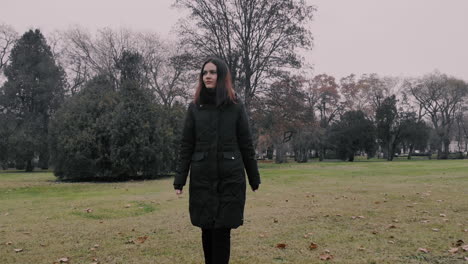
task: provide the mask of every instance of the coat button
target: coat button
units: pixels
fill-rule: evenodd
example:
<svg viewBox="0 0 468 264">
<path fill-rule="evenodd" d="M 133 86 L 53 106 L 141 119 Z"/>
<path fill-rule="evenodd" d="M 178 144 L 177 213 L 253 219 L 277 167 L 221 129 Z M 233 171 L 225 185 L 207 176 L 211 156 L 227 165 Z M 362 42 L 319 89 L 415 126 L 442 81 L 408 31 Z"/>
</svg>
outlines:
<svg viewBox="0 0 468 264">
<path fill-rule="evenodd" d="M 231 158 L 234 159 L 234 157 Z"/>
</svg>

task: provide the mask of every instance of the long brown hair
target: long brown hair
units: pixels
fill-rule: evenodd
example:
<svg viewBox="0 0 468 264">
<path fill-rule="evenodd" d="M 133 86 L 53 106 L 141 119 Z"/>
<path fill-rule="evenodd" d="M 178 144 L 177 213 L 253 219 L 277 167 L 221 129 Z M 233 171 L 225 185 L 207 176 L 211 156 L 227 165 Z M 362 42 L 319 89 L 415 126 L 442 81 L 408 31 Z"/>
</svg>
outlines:
<svg viewBox="0 0 468 264">
<path fill-rule="evenodd" d="M 200 103 L 200 96 L 202 89 L 207 89 L 203 81 L 203 70 L 206 64 L 212 62 L 216 67 L 217 76 L 216 89 L 216 101 L 218 106 L 224 104 L 236 103 L 236 96 L 235 92 L 233 88 L 231 74 L 227 65 L 224 61 L 216 57 L 209 57 L 203 64 L 200 71 L 198 83 L 195 94 L 194 99 L 196 103 Z"/>
</svg>

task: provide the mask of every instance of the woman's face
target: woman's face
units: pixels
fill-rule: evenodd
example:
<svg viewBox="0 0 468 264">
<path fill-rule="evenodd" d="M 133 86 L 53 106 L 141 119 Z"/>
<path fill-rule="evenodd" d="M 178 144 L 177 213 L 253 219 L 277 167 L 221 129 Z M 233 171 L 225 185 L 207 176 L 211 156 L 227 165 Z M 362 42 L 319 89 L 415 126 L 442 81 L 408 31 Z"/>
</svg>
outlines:
<svg viewBox="0 0 468 264">
<path fill-rule="evenodd" d="M 203 81 L 205 85 L 206 88 L 216 88 L 217 78 L 217 69 L 216 65 L 210 62 L 209 62 L 204 66 L 203 71 Z"/>
</svg>

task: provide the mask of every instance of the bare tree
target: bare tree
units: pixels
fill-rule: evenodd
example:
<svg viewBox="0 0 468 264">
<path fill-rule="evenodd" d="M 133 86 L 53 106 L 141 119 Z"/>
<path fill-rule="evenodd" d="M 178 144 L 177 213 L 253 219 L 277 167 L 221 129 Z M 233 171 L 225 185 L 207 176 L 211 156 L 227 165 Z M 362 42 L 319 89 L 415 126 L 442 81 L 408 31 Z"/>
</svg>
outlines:
<svg viewBox="0 0 468 264">
<path fill-rule="evenodd" d="M 297 52 L 298 48 L 312 48 L 312 36 L 307 24 L 312 18 L 315 7 L 306 5 L 305 0 L 176 0 L 176 5 L 187 8 L 191 11 L 190 17 L 180 23 L 180 33 L 184 42 L 196 48 L 201 55 L 217 55 L 226 61 L 232 72 L 233 78 L 238 91 L 243 97 L 246 105 L 249 109 L 250 101 L 259 90 L 268 88 L 267 81 L 279 71 L 292 67 L 297 69 L 301 64 L 301 59 Z M 189 19 L 195 22 L 189 23 Z"/>
<path fill-rule="evenodd" d="M 125 29 L 113 30 L 108 28 L 100 29 L 95 36 L 83 29 L 76 27 L 64 32 L 65 46 L 63 61 L 69 78 L 70 88 L 73 94 L 89 79 L 97 74 L 106 76 L 113 82 L 118 90 L 121 71 L 116 66 L 121 59 L 125 51 L 137 52 L 142 55 L 143 61 L 141 86 L 152 90 L 161 104 L 171 106 L 176 99 L 182 102 L 188 101 L 187 88 L 194 83 L 193 74 L 191 76 L 192 55 L 177 43 L 164 41 L 156 33 L 143 33 L 135 32 Z"/>
<path fill-rule="evenodd" d="M 427 113 L 437 134 L 439 140 L 438 149 L 438 158 L 447 158 L 449 153 L 450 137 L 450 133 L 455 120 L 457 111 L 466 98 L 468 93 L 468 85 L 463 81 L 434 71 L 433 73 L 426 75 L 414 82 L 405 82 L 414 97 L 421 105 Z"/>
<path fill-rule="evenodd" d="M 10 25 L 4 24 L 0 24 L 0 78 L 3 73 L 3 69 L 7 64 L 9 60 L 9 58 L 10 52 L 19 37 L 17 32 Z M 0 82 L 1 84 L 1 79 Z"/>
</svg>

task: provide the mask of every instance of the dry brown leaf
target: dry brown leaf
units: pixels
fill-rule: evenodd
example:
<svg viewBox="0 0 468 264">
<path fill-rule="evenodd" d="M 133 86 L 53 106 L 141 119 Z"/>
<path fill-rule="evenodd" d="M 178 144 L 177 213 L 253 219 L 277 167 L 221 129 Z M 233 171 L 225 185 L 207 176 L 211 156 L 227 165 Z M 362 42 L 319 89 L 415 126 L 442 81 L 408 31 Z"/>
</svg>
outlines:
<svg viewBox="0 0 468 264">
<path fill-rule="evenodd" d="M 392 229 L 398 228 L 394 225 L 391 225 L 387 228 Z"/>
<path fill-rule="evenodd" d="M 456 248 L 450 248 L 452 249 L 448 250 L 450 254 L 451 253 L 454 254 L 458 252 L 459 248 L 458 247 Z"/>
<path fill-rule="evenodd" d="M 69 258 L 68 257 L 65 257 L 58 259 L 58 262 L 61 263 L 68 263 L 69 262 Z"/>
<path fill-rule="evenodd" d="M 90 213 L 94 211 L 90 208 L 88 208 L 84 210 L 85 212 Z"/>
<path fill-rule="evenodd" d="M 361 247 L 358 248 L 359 251 L 365 251 L 366 249 L 365 248 L 361 246 Z"/>
<path fill-rule="evenodd" d="M 264 238 L 266 236 L 264 234 L 260 234 L 259 236 L 260 238 Z"/>
<path fill-rule="evenodd" d="M 127 208 L 132 207 L 130 206 L 132 205 L 128 204 L 124 207 Z"/>
<path fill-rule="evenodd" d="M 443 213 L 439 214 L 440 217 L 446 217 L 446 214 L 441 214 Z"/>
<path fill-rule="evenodd" d="M 436 228 L 433 228 L 432 231 L 437 232 L 440 230 Z"/>
<path fill-rule="evenodd" d="M 464 243 L 464 241 L 460 239 L 461 240 L 457 240 L 454 244 L 454 246 L 459 247 L 463 245 Z"/>
<path fill-rule="evenodd" d="M 287 245 L 283 243 L 280 243 L 276 245 L 276 248 L 283 249 L 284 249 L 288 246 Z"/>
<path fill-rule="evenodd" d="M 362 219 L 366 218 L 363 216 L 358 216 L 358 218 Z"/>
<path fill-rule="evenodd" d="M 421 223 L 429 223 L 431 221 L 427 220 L 421 220 Z"/>
<path fill-rule="evenodd" d="M 388 241 L 389 244 L 394 244 L 396 242 L 389 240 L 391 241 Z"/>
<path fill-rule="evenodd" d="M 468 257 L 464 257 L 464 260 L 467 261 L 468 261 Z"/>
<path fill-rule="evenodd" d="M 333 255 L 329 254 L 322 254 L 319 256 L 320 260 L 331 260 L 333 259 Z"/>
<path fill-rule="evenodd" d="M 429 250 L 425 248 L 418 248 L 418 251 L 425 253 L 429 253 Z"/>
<path fill-rule="evenodd" d="M 318 245 L 315 243 L 311 242 L 310 246 L 309 244 L 309 249 L 312 250 L 318 248 Z"/>
<path fill-rule="evenodd" d="M 9 241 L 4 244 L 8 245 L 12 245 L 12 243 L 13 242 Z"/>
<path fill-rule="evenodd" d="M 128 244 L 135 244 L 135 241 L 133 240 L 129 240 L 124 243 Z"/>
<path fill-rule="evenodd" d="M 138 237 L 136 241 L 140 243 L 144 243 L 148 237 L 149 236 L 141 236 L 143 237 Z"/>
<path fill-rule="evenodd" d="M 464 251 L 468 251 L 468 244 L 466 245 L 461 246 L 461 247 L 463 250 Z"/>
<path fill-rule="evenodd" d="M 273 222 L 276 223 L 278 223 L 278 219 L 274 218 Z"/>
<path fill-rule="evenodd" d="M 18 253 L 23 251 L 23 249 L 21 248 L 17 249 L 14 249 L 15 252 Z"/>
<path fill-rule="evenodd" d="M 395 219 L 393 220 L 392 221 L 392 222 L 397 223 L 399 222 L 399 220 Z"/>
<path fill-rule="evenodd" d="M 373 233 L 374 235 L 379 233 L 376 231 L 372 231 L 372 235 Z"/>
</svg>

